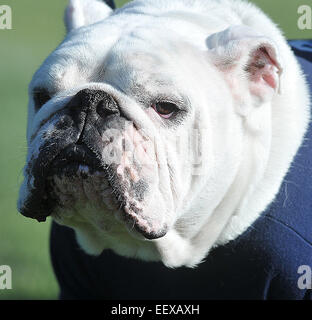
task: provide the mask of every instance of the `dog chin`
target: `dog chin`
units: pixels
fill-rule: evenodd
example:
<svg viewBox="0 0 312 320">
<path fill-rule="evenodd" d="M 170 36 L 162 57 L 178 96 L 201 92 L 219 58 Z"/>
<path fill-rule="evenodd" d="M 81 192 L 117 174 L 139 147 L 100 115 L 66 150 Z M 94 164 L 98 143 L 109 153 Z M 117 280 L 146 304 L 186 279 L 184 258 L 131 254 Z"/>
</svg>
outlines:
<svg viewBox="0 0 312 320">
<path fill-rule="evenodd" d="M 90 255 L 98 256 L 106 249 L 110 249 L 121 256 L 140 259 L 146 261 L 159 261 L 160 257 L 152 241 L 147 240 L 140 234 L 124 222 L 122 222 L 120 217 L 122 213 L 119 211 L 114 211 L 109 209 L 103 205 L 100 207 L 88 201 L 84 203 L 80 202 L 75 204 L 73 208 L 57 208 L 51 216 L 53 220 L 59 224 L 72 228 L 75 232 L 77 242 L 83 251 Z"/>
<path fill-rule="evenodd" d="M 138 258 L 147 261 L 155 261 L 159 260 L 159 256 L 152 243 L 135 230 L 134 226 L 125 221 L 123 210 L 119 207 L 105 174 L 101 171 L 97 171 L 89 167 L 90 166 L 78 165 L 70 165 L 58 170 L 58 174 L 55 174 L 49 177 L 49 184 L 50 192 L 58 204 L 51 216 L 58 224 L 67 226 L 73 228 L 76 234 L 76 238 L 79 245 L 86 253 L 93 255 L 100 255 L 104 249 L 111 249 L 118 254 L 127 257 Z"/>
</svg>

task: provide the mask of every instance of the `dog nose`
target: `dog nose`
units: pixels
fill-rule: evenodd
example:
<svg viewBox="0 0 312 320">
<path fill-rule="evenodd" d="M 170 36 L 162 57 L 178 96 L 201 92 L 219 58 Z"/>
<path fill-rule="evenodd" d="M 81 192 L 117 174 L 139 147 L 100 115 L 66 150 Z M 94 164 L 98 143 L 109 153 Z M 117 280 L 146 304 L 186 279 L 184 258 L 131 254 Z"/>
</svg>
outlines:
<svg viewBox="0 0 312 320">
<path fill-rule="evenodd" d="M 77 111 L 83 112 L 93 112 L 100 116 L 100 117 L 105 118 L 111 115 L 116 115 L 120 114 L 118 106 L 116 102 L 112 96 L 105 91 L 89 89 L 83 89 L 76 94 L 69 103 L 67 107 L 73 108 Z"/>
</svg>

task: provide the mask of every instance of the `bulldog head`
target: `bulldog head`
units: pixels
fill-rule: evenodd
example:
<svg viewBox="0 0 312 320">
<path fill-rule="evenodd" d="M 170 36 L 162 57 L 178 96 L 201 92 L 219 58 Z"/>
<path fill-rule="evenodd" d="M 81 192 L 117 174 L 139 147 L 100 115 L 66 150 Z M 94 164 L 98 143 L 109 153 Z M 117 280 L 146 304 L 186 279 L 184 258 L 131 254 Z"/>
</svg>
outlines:
<svg viewBox="0 0 312 320">
<path fill-rule="evenodd" d="M 277 51 L 273 41 L 244 26 L 222 28 L 214 32 L 195 23 L 195 19 L 189 19 L 189 13 L 168 8 L 164 10 L 152 1 L 136 1 L 113 13 L 104 3 L 93 0 L 70 1 L 65 17 L 68 33 L 65 39 L 36 72 L 29 87 L 28 154 L 18 204 L 19 211 L 25 216 L 44 221 L 49 215 L 57 222 L 74 228 L 80 245 L 89 253 L 98 254 L 108 247 L 123 255 L 149 260 L 162 260 L 167 266 L 194 265 L 202 259 L 219 236 L 224 226 L 242 200 L 242 195 L 263 173 L 270 147 L 270 103 L 278 86 L 280 67 Z M 251 146 L 256 147 L 262 160 L 258 167 L 251 167 L 245 150 Z"/>
</svg>

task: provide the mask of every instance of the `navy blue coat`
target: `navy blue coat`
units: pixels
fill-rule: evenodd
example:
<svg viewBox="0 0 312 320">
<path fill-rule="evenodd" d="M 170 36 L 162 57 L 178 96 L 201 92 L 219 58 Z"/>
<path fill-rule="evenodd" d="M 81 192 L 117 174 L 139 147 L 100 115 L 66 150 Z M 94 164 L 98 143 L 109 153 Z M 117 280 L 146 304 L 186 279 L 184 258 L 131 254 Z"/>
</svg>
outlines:
<svg viewBox="0 0 312 320">
<path fill-rule="evenodd" d="M 99 257 L 92 257 L 84 254 L 75 241 L 74 232 L 68 228 L 53 224 L 51 234 L 51 254 L 54 270 L 60 285 L 60 298 L 65 299 L 217 299 L 311 299 L 311 289 L 299 289 L 297 283 L 299 276 L 298 267 L 302 265 L 312 266 L 312 126 L 310 126 L 306 139 L 296 156 L 295 160 L 283 183 L 275 200 L 250 228 L 235 240 L 213 250 L 202 264 L 195 269 L 181 268 L 173 270 L 167 268 L 160 263 L 148 263 L 121 257 L 106 249 Z M 312 80 L 312 41 L 292 41 L 290 43 L 308 77 L 311 90 Z"/>
</svg>

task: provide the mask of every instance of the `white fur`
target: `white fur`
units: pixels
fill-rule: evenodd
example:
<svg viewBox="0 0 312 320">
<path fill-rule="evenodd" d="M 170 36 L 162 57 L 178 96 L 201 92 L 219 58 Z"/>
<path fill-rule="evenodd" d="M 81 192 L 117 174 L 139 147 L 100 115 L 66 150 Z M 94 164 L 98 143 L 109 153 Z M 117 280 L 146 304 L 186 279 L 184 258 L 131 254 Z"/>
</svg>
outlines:
<svg viewBox="0 0 312 320">
<path fill-rule="evenodd" d="M 111 14 L 112 9 L 108 6 L 102 1 L 98 0 L 70 0 L 65 12 L 65 24 L 68 32 L 74 29 L 97 22 L 102 20 Z"/>
<path fill-rule="evenodd" d="M 78 223 L 65 220 L 58 222 L 70 225 L 77 231 L 79 242 L 88 253 L 97 253 L 106 248 L 112 248 L 122 255 L 138 257 L 147 260 L 162 260 L 167 267 L 194 266 L 204 259 L 211 248 L 236 238 L 252 224 L 273 200 L 290 165 L 303 139 L 309 119 L 309 96 L 304 77 L 296 60 L 280 31 L 266 15 L 253 5 L 240 0 L 137 0 L 112 13 L 103 5 L 94 0 L 84 1 L 71 1 L 72 9 L 67 9 L 66 22 L 68 30 L 72 30 L 61 45 L 45 62 L 34 77 L 30 89 L 38 84 L 47 86 L 57 95 L 35 115 L 31 99 L 29 108 L 28 139 L 38 128 L 38 123 L 65 105 L 69 98 L 82 88 L 99 88 L 119 98 L 121 109 L 145 128 L 150 135 L 157 134 L 157 154 L 162 165 L 159 172 L 158 201 L 167 207 L 160 212 L 155 209 L 156 204 L 150 204 L 150 210 L 154 215 L 158 214 L 170 224 L 169 232 L 162 238 L 150 241 L 139 240 L 124 232 L 122 224 L 112 236 L 97 228 L 91 218 L 100 219 L 102 213 L 95 209 L 81 210 L 78 215 L 90 222 Z M 187 96 L 192 106 L 186 120 L 175 129 L 162 127 L 155 113 L 142 111 L 132 94 L 131 85 L 137 81 L 151 92 L 163 91 L 172 94 L 180 92 Z M 252 52 L 262 43 L 275 61 L 267 70 L 277 84 L 273 89 L 261 76 L 259 81 L 253 81 L 244 70 Z M 193 174 L 193 160 L 200 161 L 197 155 L 191 158 L 188 152 L 181 153 L 171 136 L 186 135 L 182 140 L 185 144 L 194 127 L 203 137 L 202 153 L 205 157 L 200 174 Z M 162 87 L 155 83 L 151 74 L 171 80 L 172 84 Z M 27 197 L 26 183 L 21 189 L 21 197 Z M 95 75 L 105 80 L 95 80 Z M 172 171 L 168 173 L 168 162 Z"/>
</svg>

